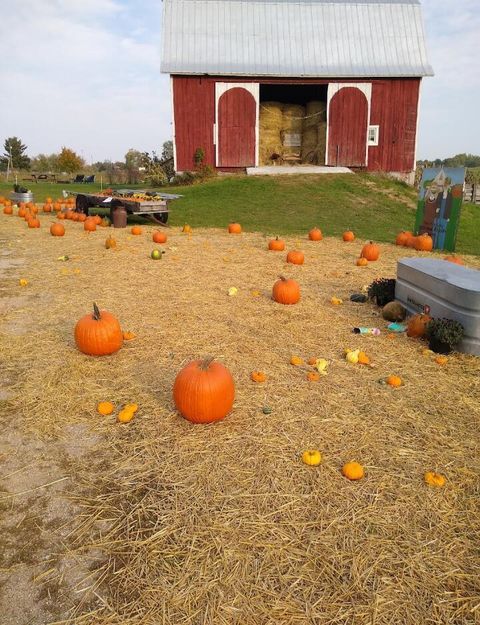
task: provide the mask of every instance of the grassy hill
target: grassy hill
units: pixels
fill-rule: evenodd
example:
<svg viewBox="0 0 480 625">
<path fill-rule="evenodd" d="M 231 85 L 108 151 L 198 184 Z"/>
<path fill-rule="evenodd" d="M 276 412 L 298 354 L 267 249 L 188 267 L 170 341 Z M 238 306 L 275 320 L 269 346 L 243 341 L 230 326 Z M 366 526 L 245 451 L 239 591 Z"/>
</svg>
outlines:
<svg viewBox="0 0 480 625">
<path fill-rule="evenodd" d="M 194 227 L 223 227 L 231 221 L 239 221 L 246 231 L 258 231 L 270 234 L 302 234 L 316 224 L 327 235 L 340 235 L 345 229 L 352 228 L 359 238 L 370 238 L 380 241 L 393 241 L 396 234 L 403 229 L 413 229 L 417 191 L 409 186 L 383 177 L 366 174 L 348 175 L 255 177 L 237 176 L 218 176 L 205 183 L 186 187 L 164 188 L 165 192 L 181 193 L 183 198 L 172 203 L 172 209 L 169 224 L 180 225 L 187 222 Z M 457 242 L 457 252 L 480 255 L 480 206 L 464 204 Z M 47 196 L 58 197 L 61 193 L 61 185 L 41 184 L 31 185 L 37 202 L 42 202 Z M 100 184 L 90 185 L 68 185 L 67 190 L 87 192 L 100 189 Z M 8 195 L 11 186 L 1 183 L 0 194 Z"/>
</svg>

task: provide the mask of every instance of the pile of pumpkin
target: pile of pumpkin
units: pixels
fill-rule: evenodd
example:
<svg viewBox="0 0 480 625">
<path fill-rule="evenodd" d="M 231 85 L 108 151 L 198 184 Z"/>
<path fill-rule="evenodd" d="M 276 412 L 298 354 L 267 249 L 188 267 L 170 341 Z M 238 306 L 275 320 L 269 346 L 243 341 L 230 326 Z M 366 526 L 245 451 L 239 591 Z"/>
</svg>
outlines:
<svg viewBox="0 0 480 625">
<path fill-rule="evenodd" d="M 429 252 L 433 250 L 433 238 L 427 233 L 416 235 L 409 231 L 401 231 L 397 236 L 395 240 L 396 245 L 415 249 L 419 251 Z M 456 264 L 463 265 L 462 259 L 458 256 L 453 254 L 445 257 L 443 259 Z"/>
</svg>

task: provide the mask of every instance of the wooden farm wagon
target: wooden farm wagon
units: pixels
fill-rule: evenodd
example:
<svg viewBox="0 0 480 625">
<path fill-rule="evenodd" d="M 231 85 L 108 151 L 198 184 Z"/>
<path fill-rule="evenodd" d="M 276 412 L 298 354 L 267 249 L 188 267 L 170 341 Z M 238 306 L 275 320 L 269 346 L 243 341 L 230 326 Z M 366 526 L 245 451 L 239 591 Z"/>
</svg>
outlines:
<svg viewBox="0 0 480 625">
<path fill-rule="evenodd" d="M 161 225 L 166 225 L 168 220 L 169 208 L 170 201 L 182 197 L 181 195 L 169 194 L 150 191 L 122 189 L 123 190 L 116 190 L 111 193 L 105 192 L 94 193 L 68 192 L 77 198 L 75 202 L 77 212 L 82 212 L 87 215 L 89 214 L 89 208 L 96 207 L 109 208 L 112 222 L 115 208 L 124 207 L 127 213 L 146 217 Z"/>
</svg>

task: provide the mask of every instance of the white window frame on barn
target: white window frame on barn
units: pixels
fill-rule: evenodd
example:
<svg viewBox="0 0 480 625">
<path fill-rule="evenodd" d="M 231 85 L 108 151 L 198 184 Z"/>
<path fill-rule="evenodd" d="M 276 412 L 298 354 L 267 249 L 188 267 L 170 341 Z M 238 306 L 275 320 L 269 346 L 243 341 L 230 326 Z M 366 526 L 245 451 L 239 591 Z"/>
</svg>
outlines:
<svg viewBox="0 0 480 625">
<path fill-rule="evenodd" d="M 368 146 L 378 146 L 379 144 L 379 125 L 369 125 L 368 127 L 368 131 L 367 138 Z"/>
</svg>

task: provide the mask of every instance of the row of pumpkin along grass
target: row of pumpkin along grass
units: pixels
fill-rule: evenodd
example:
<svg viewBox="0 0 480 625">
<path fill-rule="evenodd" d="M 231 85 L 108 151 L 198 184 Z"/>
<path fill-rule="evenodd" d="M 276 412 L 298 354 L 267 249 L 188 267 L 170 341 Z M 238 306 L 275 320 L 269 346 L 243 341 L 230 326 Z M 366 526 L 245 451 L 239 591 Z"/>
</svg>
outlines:
<svg viewBox="0 0 480 625">
<path fill-rule="evenodd" d="M 85 231 L 90 232 L 95 231 L 98 226 L 107 227 L 111 225 L 108 218 L 97 215 L 89 217 L 83 213 L 75 210 L 75 198 L 60 198 L 53 200 L 49 196 L 42 208 L 42 212 L 47 214 L 55 212 L 59 220 L 69 220 L 83 223 Z M 414 249 L 418 251 L 429 252 L 433 250 L 433 238 L 427 233 L 416 235 L 409 231 L 402 231 L 396 236 L 395 245 Z M 40 228 L 41 224 L 37 216 L 40 210 L 38 206 L 31 202 L 25 203 L 19 202 L 17 215 L 25 220 L 30 228 Z M 380 253 L 378 246 L 371 241 L 363 247 L 360 256 L 356 261 L 357 266 L 366 266 L 368 262 L 377 260 Z M 303 264 L 304 260 L 303 252 L 294 249 L 287 254 L 287 261 L 296 264 Z M 14 215 L 14 206 L 10 200 L 0 196 L 0 205 L 4 206 L 3 213 L 7 215 Z M 285 242 L 277 238 L 269 242 L 269 250 L 280 251 L 285 250 Z M 65 235 L 65 227 L 61 224 L 51 224 L 50 231 L 53 236 L 61 236 Z M 309 231 L 308 235 L 310 240 L 319 241 L 323 239 L 323 235 L 320 229 L 316 227 Z M 443 259 L 460 265 L 464 264 L 462 258 L 455 254 L 450 254 Z M 241 234 L 242 230 L 241 225 L 237 223 L 230 223 L 227 230 L 233 234 Z M 165 234 L 157 231 L 152 238 L 155 243 L 165 243 L 167 239 Z M 349 229 L 343 233 L 342 238 L 344 242 L 351 242 L 355 240 L 355 234 Z M 142 228 L 138 226 L 133 226 L 130 231 L 134 235 L 142 235 Z M 106 248 L 115 247 L 116 242 L 111 238 L 106 243 Z M 191 227 L 186 223 L 183 228 L 183 232 L 191 233 Z"/>
<path fill-rule="evenodd" d="M 182 416 L 193 423 L 211 423 L 225 418 L 233 408 L 235 389 L 232 375 L 227 367 L 211 358 L 189 362 L 178 374 L 174 382 L 173 393 L 175 405 Z M 135 339 L 134 333 L 122 331 L 118 319 L 109 311 L 100 311 L 94 303 L 94 310 L 80 319 L 75 326 L 74 335 L 77 348 L 83 353 L 90 356 L 103 356 L 113 354 L 119 350 L 125 340 Z M 109 226 L 109 222 L 98 216 L 90 217 L 74 211 L 74 199 L 58 200 L 52 204 L 49 197 L 43 207 L 43 213 L 56 212 L 59 218 L 83 222 L 86 230 L 90 232 L 96 230 L 96 226 Z M 300 302 L 300 287 L 296 281 L 282 277 L 274 283 L 272 294 L 273 300 L 284 305 L 292 305 Z M 18 216 L 25 219 L 31 229 L 40 227 L 37 216 L 39 209 L 34 203 L 28 203 L 18 206 Z M 380 254 L 379 247 L 372 241 L 363 246 L 357 265 L 361 266 L 378 259 Z M 342 475 L 351 480 L 363 479 L 365 473 L 362 465 L 354 460 L 342 466 Z M 318 381 L 328 364 L 324 359 L 311 358 L 307 363 L 314 369 L 306 374 L 310 382 Z M 138 404 L 128 404 L 116 415 L 120 424 L 132 421 L 138 409 Z M 318 466 L 322 460 L 321 452 L 317 450 L 305 450 L 302 454 L 302 461 L 309 466 Z M 432 486 L 442 486 L 446 483 L 443 475 L 429 471 L 424 474 L 425 482 Z M 353 360 L 351 350 L 346 350 L 345 357 L 350 362 L 370 365 L 370 360 L 363 351 Z M 287 255 L 287 263 L 304 264 L 304 254 L 298 250 L 290 250 Z M 272 251 L 285 251 L 285 242 L 277 237 L 268 242 L 268 249 Z M 98 404 L 97 409 L 100 414 L 107 415 L 115 411 L 112 402 L 104 401 Z M 401 378 L 390 374 L 383 382 L 395 389 L 403 384 Z M 321 241 L 323 237 L 321 230 L 316 227 L 309 230 L 308 237 L 311 241 Z M 61 223 L 53 223 L 50 229 L 52 236 L 64 236 L 65 230 Z M 262 371 L 253 371 L 250 377 L 253 382 L 262 383 L 268 378 Z M 152 237 L 154 242 L 163 243 L 168 239 L 165 233 L 156 230 Z M 242 234 L 241 224 L 231 223 L 228 227 L 229 234 Z M 14 212 L 11 202 L 0 199 L 4 206 L 4 214 L 13 216 Z M 350 230 L 344 232 L 342 238 L 347 243 L 355 240 L 355 234 Z M 292 355 L 290 363 L 296 367 L 304 364 L 302 359 Z M 142 229 L 137 225 L 130 230 L 133 235 L 142 235 Z M 105 243 L 107 248 L 115 247 L 115 240 L 110 236 Z M 182 232 L 191 233 L 191 228 L 186 223 Z"/>
</svg>

